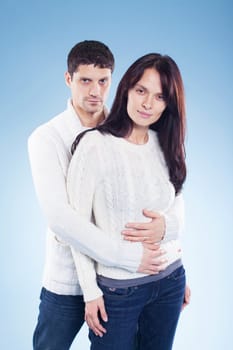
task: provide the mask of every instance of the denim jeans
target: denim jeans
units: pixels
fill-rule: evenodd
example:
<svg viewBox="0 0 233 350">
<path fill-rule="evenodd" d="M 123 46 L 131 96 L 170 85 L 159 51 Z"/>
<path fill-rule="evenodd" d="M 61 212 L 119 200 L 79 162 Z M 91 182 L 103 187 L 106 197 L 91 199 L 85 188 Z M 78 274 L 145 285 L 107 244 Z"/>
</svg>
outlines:
<svg viewBox="0 0 233 350">
<path fill-rule="evenodd" d="M 104 294 L 105 305 L 108 316 L 108 322 L 102 323 L 108 332 L 102 338 L 97 336 L 90 330 L 89 333 L 89 338 L 91 342 L 91 350 L 135 350 L 136 346 L 138 350 L 171 350 L 179 317 L 184 298 L 185 284 L 185 271 L 182 265 L 168 276 L 158 281 L 132 287 L 124 288 L 110 288 L 99 284 Z M 137 347 L 135 344 L 135 338 L 137 338 Z"/>
<path fill-rule="evenodd" d="M 84 304 L 83 297 L 79 295 L 77 296 L 73 296 L 59 295 L 42 288 L 41 294 L 40 310 L 37 325 L 33 337 L 33 350 L 68 350 L 70 347 L 77 333 L 78 333 L 84 322 Z"/>
</svg>

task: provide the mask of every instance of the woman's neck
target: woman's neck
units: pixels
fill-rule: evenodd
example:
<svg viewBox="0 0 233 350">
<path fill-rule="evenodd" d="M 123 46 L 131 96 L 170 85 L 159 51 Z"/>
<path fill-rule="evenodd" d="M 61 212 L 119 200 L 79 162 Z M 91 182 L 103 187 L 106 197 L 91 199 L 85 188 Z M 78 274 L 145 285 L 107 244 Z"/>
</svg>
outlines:
<svg viewBox="0 0 233 350">
<path fill-rule="evenodd" d="M 148 128 L 145 128 L 133 127 L 133 129 L 129 136 L 126 136 L 125 139 L 130 142 L 136 144 L 140 145 L 145 144 L 148 142 L 149 137 L 148 132 Z"/>
</svg>

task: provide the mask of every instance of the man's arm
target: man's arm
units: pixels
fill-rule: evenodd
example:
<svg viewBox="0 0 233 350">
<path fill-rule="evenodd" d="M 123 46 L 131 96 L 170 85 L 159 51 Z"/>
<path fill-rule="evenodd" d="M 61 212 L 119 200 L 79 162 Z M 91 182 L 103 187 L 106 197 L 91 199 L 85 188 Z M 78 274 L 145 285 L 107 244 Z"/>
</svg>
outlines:
<svg viewBox="0 0 233 350">
<path fill-rule="evenodd" d="M 112 239 L 104 232 L 91 223 L 80 217 L 70 205 L 68 201 L 66 186 L 66 175 L 58 156 L 58 152 L 65 152 L 64 148 L 58 149 L 52 138 L 46 135 L 38 128 L 30 137 L 28 143 L 29 156 L 32 174 L 36 192 L 40 205 L 45 216 L 49 227 L 63 240 L 81 252 L 106 265 L 120 267 L 133 272 L 137 271 L 140 263 L 144 261 L 143 265 L 154 272 L 158 271 L 161 265 L 160 260 L 161 259 L 159 251 L 155 252 L 143 248 L 140 243 L 133 244 L 130 250 L 124 244 L 124 242 L 119 243 Z"/>
<path fill-rule="evenodd" d="M 128 269 L 130 271 L 136 271 L 142 257 L 142 248 L 141 244 L 133 245 L 132 250 L 129 252 L 124 245 L 120 246 L 117 242 L 109 238 L 107 234 L 99 229 L 93 224 L 84 219 L 78 215 L 68 202 L 66 186 L 66 169 L 63 169 L 57 152 L 65 152 L 62 146 L 57 148 L 59 145 L 55 144 L 52 138 L 44 134 L 39 129 L 30 136 L 28 143 L 29 156 L 32 174 L 36 192 L 40 205 L 45 216 L 49 227 L 54 232 L 67 243 L 75 247 L 83 253 L 104 264 L 111 266 L 117 266 Z"/>
</svg>

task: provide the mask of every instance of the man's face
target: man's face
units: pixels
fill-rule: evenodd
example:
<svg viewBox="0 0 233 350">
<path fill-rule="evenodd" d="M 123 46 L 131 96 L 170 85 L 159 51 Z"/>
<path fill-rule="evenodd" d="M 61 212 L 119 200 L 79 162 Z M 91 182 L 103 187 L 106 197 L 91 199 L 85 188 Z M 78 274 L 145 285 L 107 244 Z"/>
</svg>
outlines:
<svg viewBox="0 0 233 350">
<path fill-rule="evenodd" d="M 71 90 L 72 103 L 75 110 L 78 115 L 101 113 L 103 111 L 103 107 L 107 98 L 111 83 L 111 70 L 108 68 L 100 68 L 96 66 L 92 65 L 79 65 L 77 71 L 73 74 L 72 78 L 67 71 L 65 77 L 67 84 Z"/>
</svg>

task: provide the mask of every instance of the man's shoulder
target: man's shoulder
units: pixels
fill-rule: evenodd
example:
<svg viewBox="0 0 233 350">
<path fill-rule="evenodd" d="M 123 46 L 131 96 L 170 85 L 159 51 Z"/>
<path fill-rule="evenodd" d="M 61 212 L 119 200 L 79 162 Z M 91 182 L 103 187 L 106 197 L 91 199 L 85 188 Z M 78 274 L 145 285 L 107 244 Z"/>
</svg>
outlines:
<svg viewBox="0 0 233 350">
<path fill-rule="evenodd" d="M 65 131 L 66 126 L 67 122 L 67 115 L 68 111 L 66 110 L 61 113 L 55 116 L 46 122 L 40 125 L 34 129 L 29 137 L 29 141 L 30 140 L 37 138 L 42 138 L 47 139 L 52 138 L 56 135 L 58 137 L 61 133 Z"/>
</svg>

